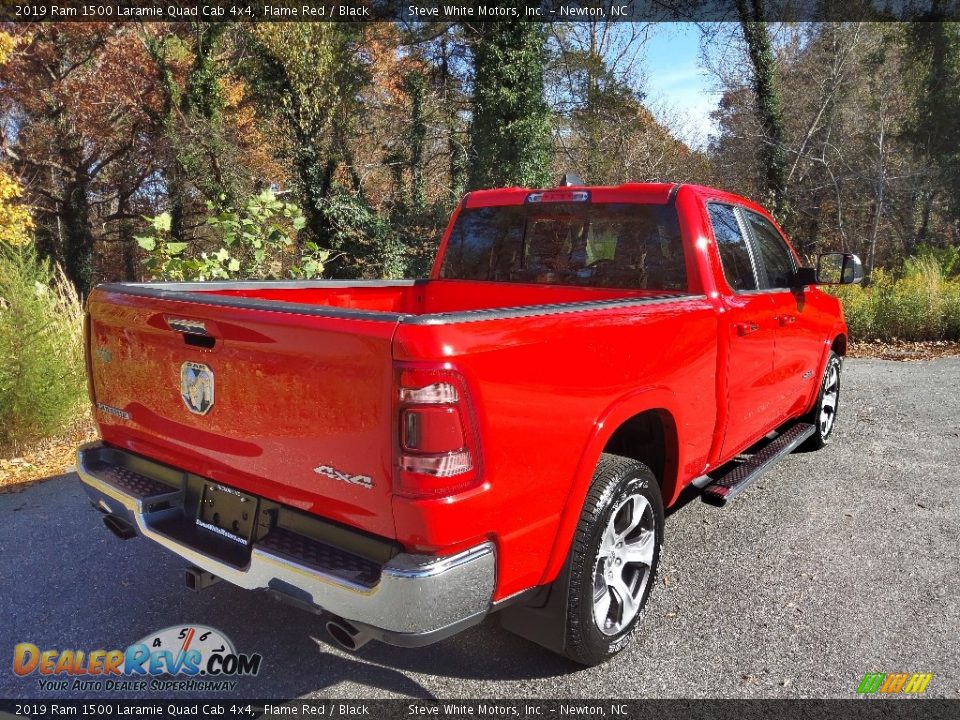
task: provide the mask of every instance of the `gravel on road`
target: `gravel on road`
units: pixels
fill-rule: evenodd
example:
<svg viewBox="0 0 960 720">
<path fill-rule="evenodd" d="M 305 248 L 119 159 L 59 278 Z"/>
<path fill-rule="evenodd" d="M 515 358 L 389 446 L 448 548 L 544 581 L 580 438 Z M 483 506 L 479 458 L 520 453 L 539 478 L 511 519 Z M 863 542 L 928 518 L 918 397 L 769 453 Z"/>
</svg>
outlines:
<svg viewBox="0 0 960 720">
<path fill-rule="evenodd" d="M 9 669 L 14 644 L 30 641 L 41 648 L 120 649 L 153 631 L 183 623 L 202 623 L 222 630 L 242 652 L 260 652 L 264 659 L 260 676 L 241 681 L 236 697 L 419 698 L 852 698 L 864 672 L 933 672 L 926 696 L 960 698 L 960 506 L 957 489 L 960 460 L 960 358 L 945 358 L 908 364 L 877 360 L 847 360 L 835 443 L 821 452 L 789 455 L 727 508 L 708 506 L 695 497 L 669 514 L 660 576 L 637 641 L 612 662 L 584 670 L 501 629 L 495 617 L 451 639 L 423 649 L 399 649 L 372 642 L 353 655 L 328 644 L 316 617 L 223 583 L 195 595 L 183 586 L 183 562 L 142 538 L 123 543 L 108 533 L 72 474 L 0 496 L 0 655 L 0 697 L 71 697 L 82 693 L 41 693 L 35 675 L 19 679 Z"/>
</svg>

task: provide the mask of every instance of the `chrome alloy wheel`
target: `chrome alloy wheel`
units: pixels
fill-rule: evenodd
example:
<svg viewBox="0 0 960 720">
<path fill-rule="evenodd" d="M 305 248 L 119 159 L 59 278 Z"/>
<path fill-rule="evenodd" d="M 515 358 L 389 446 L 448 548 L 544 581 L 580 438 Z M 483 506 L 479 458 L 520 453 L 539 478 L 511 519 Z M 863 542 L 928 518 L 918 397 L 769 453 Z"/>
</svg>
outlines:
<svg viewBox="0 0 960 720">
<path fill-rule="evenodd" d="M 639 612 L 641 600 L 649 580 L 655 552 L 656 533 L 653 509 L 646 498 L 637 493 L 626 497 L 615 507 L 602 537 L 594 570 L 594 619 L 599 630 L 606 635 L 616 635 L 625 629 Z"/>
<path fill-rule="evenodd" d="M 835 420 L 839 393 L 839 369 L 837 363 L 831 362 L 828 366 L 824 386 L 819 416 L 820 434 L 823 438 L 829 436 Z"/>
</svg>

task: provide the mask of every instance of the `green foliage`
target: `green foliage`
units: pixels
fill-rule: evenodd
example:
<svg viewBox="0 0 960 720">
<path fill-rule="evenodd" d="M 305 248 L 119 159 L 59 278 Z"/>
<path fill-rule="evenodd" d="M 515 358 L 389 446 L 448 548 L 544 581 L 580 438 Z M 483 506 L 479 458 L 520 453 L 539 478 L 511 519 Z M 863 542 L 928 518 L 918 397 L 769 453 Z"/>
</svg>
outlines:
<svg viewBox="0 0 960 720">
<path fill-rule="evenodd" d="M 839 286 L 829 289 L 842 301 L 851 336 L 854 340 L 960 340 L 960 278 L 946 279 L 938 263 L 933 257 L 910 258 L 905 267 L 905 274 L 898 279 L 882 269 L 875 271 L 868 286 Z"/>
<path fill-rule="evenodd" d="M 249 61 L 252 84 L 263 105 L 270 108 L 285 124 L 293 139 L 292 161 L 313 239 L 323 248 L 334 249 L 330 227 L 325 224 L 325 200 L 332 190 L 337 169 L 345 165 L 353 177 L 355 189 L 359 189 L 360 181 L 354 166 L 353 153 L 349 140 L 359 119 L 361 93 L 369 81 L 362 27 L 351 23 L 316 23 L 282 24 L 265 23 L 250 27 L 249 34 L 255 50 Z"/>
<path fill-rule="evenodd" d="M 388 219 L 374 211 L 362 198 L 340 187 L 335 187 L 331 193 L 321 201 L 319 211 L 328 230 L 328 237 L 332 249 L 343 257 L 337 269 L 345 277 L 355 277 L 360 276 L 386 278 L 403 278 L 406 271 L 406 249 L 403 241 L 392 228 Z"/>
<path fill-rule="evenodd" d="M 952 277 L 960 274 L 960 247 L 956 246 L 936 247 L 928 245 L 921 245 L 917 247 L 917 257 L 921 259 L 929 258 L 938 265 L 944 277 Z"/>
<path fill-rule="evenodd" d="M 550 163 L 550 114 L 544 98 L 544 71 L 546 63 L 546 28 L 543 24 L 514 21 L 478 24 L 473 44 L 474 64 L 474 90 L 473 117 L 470 129 L 470 187 L 474 189 L 508 186 L 542 187 L 548 184 Z"/>
<path fill-rule="evenodd" d="M 171 219 L 168 212 L 148 219 L 147 233 L 135 237 L 139 246 L 148 253 L 144 266 L 151 278 L 171 280 L 195 280 L 284 277 L 315 278 L 322 274 L 330 254 L 312 242 L 305 242 L 297 257 L 296 235 L 307 223 L 297 205 L 282 200 L 270 189 L 248 199 L 242 208 L 228 208 L 207 217 L 206 224 L 213 234 L 211 249 L 191 251 L 190 243 L 176 241 L 171 235 Z M 213 203 L 207 203 L 208 211 L 214 213 Z"/>
<path fill-rule="evenodd" d="M 393 217 L 391 224 L 405 249 L 405 271 L 395 277 L 420 278 L 428 277 L 437 253 L 440 239 L 453 209 L 447 202 L 441 200 L 428 207 L 422 212 L 406 212 Z"/>
<path fill-rule="evenodd" d="M 934 8 L 929 19 L 938 21 L 912 23 L 908 26 L 907 45 L 913 66 L 909 85 L 913 95 L 913 111 L 906 124 L 906 133 L 918 156 L 928 159 L 933 168 L 937 182 L 946 192 L 950 209 L 955 218 L 960 217 L 960 202 L 955 201 L 960 189 L 960 153 L 956 141 L 960 128 L 960 94 L 956 91 L 960 81 L 960 23 L 944 21 L 938 3 L 934 3 Z"/>
<path fill-rule="evenodd" d="M 185 217 L 195 188 L 204 197 L 217 201 L 218 206 L 242 196 L 242 163 L 230 156 L 236 151 L 228 129 L 224 126 L 222 112 L 225 106 L 223 72 L 216 59 L 219 43 L 227 28 L 227 24 L 194 22 L 187 33 L 144 34 L 145 44 L 157 69 L 161 83 L 162 111 L 154 117 L 170 149 L 165 170 L 171 207 L 172 235 L 183 237 Z M 175 67 L 188 63 L 190 67 L 183 86 Z"/>
<path fill-rule="evenodd" d="M 15 247 L 0 243 L 0 448 L 17 447 L 41 437 L 59 433 L 81 416 L 86 396 L 85 371 L 83 355 L 83 306 L 75 290 L 60 268 L 38 258 L 32 244 Z"/>
<path fill-rule="evenodd" d="M 264 96 L 277 103 L 277 109 L 291 124 L 295 132 L 321 140 L 320 135 L 336 120 L 347 120 L 359 106 L 357 94 L 369 79 L 361 49 L 362 32 L 359 26 L 351 24 L 324 23 L 280 24 L 266 23 L 249 28 L 249 33 L 255 44 L 256 54 L 251 60 L 257 88 Z"/>
</svg>

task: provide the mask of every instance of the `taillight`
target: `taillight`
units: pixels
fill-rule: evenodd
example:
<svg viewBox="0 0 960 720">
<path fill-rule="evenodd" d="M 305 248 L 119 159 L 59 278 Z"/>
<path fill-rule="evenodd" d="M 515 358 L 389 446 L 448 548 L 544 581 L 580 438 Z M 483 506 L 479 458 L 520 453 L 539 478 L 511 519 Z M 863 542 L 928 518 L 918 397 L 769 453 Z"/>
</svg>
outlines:
<svg viewBox="0 0 960 720">
<path fill-rule="evenodd" d="M 480 478 L 475 425 L 465 381 L 459 373 L 447 367 L 428 367 L 399 365 L 397 374 L 398 396 L 398 457 L 397 490 L 400 494 L 417 497 L 437 497 L 459 492 L 478 483 Z"/>
</svg>

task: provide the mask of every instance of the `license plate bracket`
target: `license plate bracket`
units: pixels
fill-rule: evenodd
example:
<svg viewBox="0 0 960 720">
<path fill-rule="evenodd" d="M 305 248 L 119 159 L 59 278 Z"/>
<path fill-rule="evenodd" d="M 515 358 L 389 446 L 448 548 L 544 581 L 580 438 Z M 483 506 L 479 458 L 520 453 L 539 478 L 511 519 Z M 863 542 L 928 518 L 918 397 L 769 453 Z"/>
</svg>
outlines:
<svg viewBox="0 0 960 720">
<path fill-rule="evenodd" d="M 197 525 L 243 545 L 250 545 L 258 515 L 259 498 L 213 482 L 204 482 L 196 521 Z"/>
</svg>

